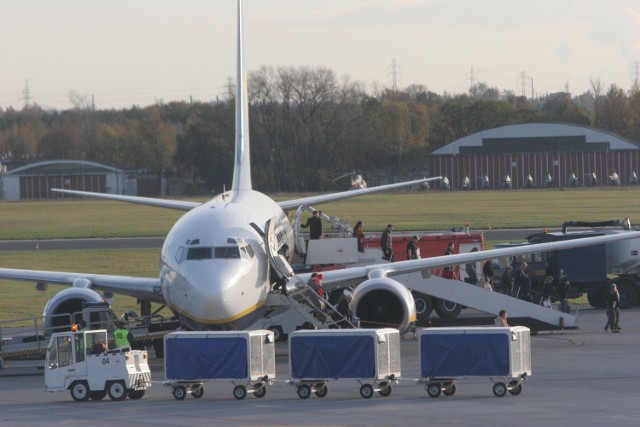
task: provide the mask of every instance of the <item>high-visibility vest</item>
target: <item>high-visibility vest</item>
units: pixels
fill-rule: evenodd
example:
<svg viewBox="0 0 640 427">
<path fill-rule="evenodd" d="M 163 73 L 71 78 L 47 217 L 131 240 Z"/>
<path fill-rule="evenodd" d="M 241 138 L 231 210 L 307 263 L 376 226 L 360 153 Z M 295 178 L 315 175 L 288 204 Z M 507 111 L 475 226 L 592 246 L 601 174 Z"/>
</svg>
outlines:
<svg viewBox="0 0 640 427">
<path fill-rule="evenodd" d="M 118 348 L 131 347 L 128 338 L 129 331 L 125 329 L 116 329 L 114 332 L 115 344 L 117 349 Z"/>
</svg>

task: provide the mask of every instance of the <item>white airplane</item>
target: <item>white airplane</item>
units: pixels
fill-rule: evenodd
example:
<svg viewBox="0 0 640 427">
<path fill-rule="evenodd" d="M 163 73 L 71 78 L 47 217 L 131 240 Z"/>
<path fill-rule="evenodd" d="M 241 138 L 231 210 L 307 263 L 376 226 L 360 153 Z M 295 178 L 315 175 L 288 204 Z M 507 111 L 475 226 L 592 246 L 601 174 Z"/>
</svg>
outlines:
<svg viewBox="0 0 640 427">
<path fill-rule="evenodd" d="M 161 268 L 158 278 L 143 278 L 83 273 L 6 269 L 0 269 L 0 278 L 70 286 L 54 296 L 44 307 L 45 329 L 58 326 L 55 315 L 80 311 L 83 303 L 103 301 L 98 291 L 123 294 L 168 306 L 178 317 L 185 328 L 195 330 L 244 329 L 266 314 L 268 297 L 274 282 L 274 276 L 287 279 L 290 290 L 309 279 L 309 274 L 293 275 L 286 262 L 277 252 L 284 244 L 293 249 L 293 230 L 285 212 L 306 205 L 325 203 L 441 179 L 437 177 L 278 202 L 252 189 L 251 177 L 247 94 L 242 55 L 242 6 L 238 0 L 237 37 L 238 46 L 236 108 L 235 161 L 232 188 L 205 203 L 200 203 L 56 189 L 60 193 L 122 201 L 187 211 L 175 224 L 167 235 L 161 253 Z M 412 326 L 416 318 L 414 301 L 410 291 L 392 276 L 503 256 L 534 252 L 530 247 L 512 248 L 350 268 L 323 273 L 325 288 L 355 286 L 352 305 L 362 324 L 373 327 L 395 325 L 402 331 Z M 621 234 L 536 245 L 535 252 L 567 248 L 640 237 L 640 233 Z"/>
</svg>

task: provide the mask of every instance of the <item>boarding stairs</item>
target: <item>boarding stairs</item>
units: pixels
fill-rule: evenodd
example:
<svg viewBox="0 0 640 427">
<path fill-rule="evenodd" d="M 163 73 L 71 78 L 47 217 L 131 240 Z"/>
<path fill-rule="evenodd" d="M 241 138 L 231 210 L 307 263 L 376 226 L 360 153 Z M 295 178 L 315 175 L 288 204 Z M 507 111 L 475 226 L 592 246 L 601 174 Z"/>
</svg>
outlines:
<svg viewBox="0 0 640 427">
<path fill-rule="evenodd" d="M 510 318 L 529 318 L 556 328 L 570 328 L 575 326 L 577 320 L 576 316 L 519 299 L 485 288 L 473 285 L 460 280 L 448 279 L 433 275 L 429 272 L 418 272 L 392 277 L 412 290 L 429 295 L 497 316 L 500 310 L 506 310 Z"/>
<path fill-rule="evenodd" d="M 268 317 L 282 312 L 286 310 L 294 310 L 308 323 L 312 325 L 316 329 L 341 328 L 353 328 L 357 327 L 350 320 L 342 316 L 334 305 L 330 304 L 328 300 L 318 295 L 315 290 L 310 287 L 303 281 L 295 277 L 286 285 L 286 292 L 274 291 L 269 294 L 267 301 L 267 305 L 269 308 Z"/>
</svg>

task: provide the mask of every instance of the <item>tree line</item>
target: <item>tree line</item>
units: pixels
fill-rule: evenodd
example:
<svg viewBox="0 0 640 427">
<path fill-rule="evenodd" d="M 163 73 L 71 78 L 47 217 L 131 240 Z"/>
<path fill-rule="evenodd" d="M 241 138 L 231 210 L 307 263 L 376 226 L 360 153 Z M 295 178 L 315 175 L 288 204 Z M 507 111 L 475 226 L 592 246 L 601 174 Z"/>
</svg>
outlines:
<svg viewBox="0 0 640 427">
<path fill-rule="evenodd" d="M 363 85 L 346 77 L 339 79 L 331 69 L 302 67 L 263 67 L 249 74 L 250 130 L 254 187 L 265 192 L 294 192 L 345 189 L 349 185 L 338 178 L 354 173 L 362 173 L 371 185 L 428 175 L 428 158 L 432 151 L 457 139 L 484 130 L 507 125 L 538 122 L 570 123 L 590 126 L 614 133 L 634 141 L 640 141 L 640 91 L 636 88 L 626 91 L 615 85 L 604 88 L 599 80 L 592 78 L 590 90 L 576 97 L 566 92 L 529 99 L 478 83 L 464 95 L 435 94 L 422 85 L 413 85 L 397 91 L 386 89 L 367 91 Z M 13 167 L 44 160 L 89 160 L 113 165 L 128 170 L 169 177 L 183 184 L 181 192 L 195 194 L 221 191 L 231 183 L 235 117 L 234 88 L 230 87 L 223 100 L 207 103 L 172 102 L 120 110 L 94 110 L 85 96 L 69 93 L 73 108 L 62 111 L 45 110 L 34 104 L 21 110 L 0 108 L 0 161 Z"/>
</svg>

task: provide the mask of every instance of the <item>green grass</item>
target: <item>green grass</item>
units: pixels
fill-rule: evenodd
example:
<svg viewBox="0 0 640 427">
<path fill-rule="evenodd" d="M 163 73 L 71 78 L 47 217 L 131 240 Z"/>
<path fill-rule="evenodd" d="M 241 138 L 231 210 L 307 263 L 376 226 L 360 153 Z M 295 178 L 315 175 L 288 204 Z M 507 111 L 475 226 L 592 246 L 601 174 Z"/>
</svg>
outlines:
<svg viewBox="0 0 640 427">
<path fill-rule="evenodd" d="M 160 253 L 159 249 L 145 249 L 143 250 L 107 250 L 83 251 L 0 252 L 0 266 L 8 268 L 20 268 L 29 269 L 127 275 L 143 277 L 157 277 Z M 49 285 L 47 291 L 36 291 L 34 284 L 30 282 L 0 280 L 0 320 L 6 320 L 37 316 L 41 315 L 44 307 L 48 300 L 56 293 L 65 288 L 61 286 Z M 135 299 L 117 294 L 112 305 L 116 314 L 120 315 L 125 311 L 132 310 L 139 312 Z"/>
<path fill-rule="evenodd" d="M 473 191 L 393 193 L 365 196 L 314 207 L 353 225 L 361 218 L 365 223 L 365 231 L 382 231 L 388 222 L 396 224 L 396 230 L 440 230 L 463 226 L 468 220 L 474 229 L 560 226 L 566 220 L 607 220 L 628 217 L 635 223 L 640 219 L 634 216 L 640 209 L 640 187 L 558 190 Z M 30 202 L 0 202 L 0 240 L 31 239 L 164 236 L 183 212 L 179 211 L 110 201 L 80 200 Z M 275 195 L 276 200 L 284 200 L 303 196 L 301 195 Z"/>
</svg>

